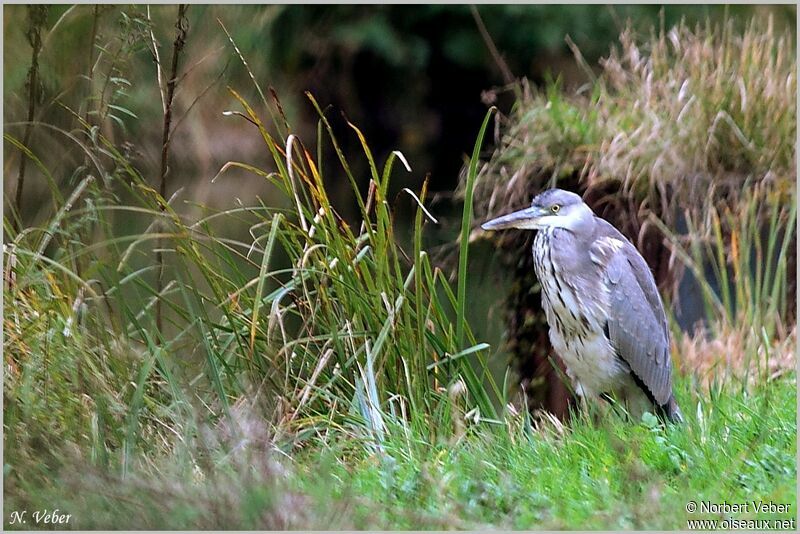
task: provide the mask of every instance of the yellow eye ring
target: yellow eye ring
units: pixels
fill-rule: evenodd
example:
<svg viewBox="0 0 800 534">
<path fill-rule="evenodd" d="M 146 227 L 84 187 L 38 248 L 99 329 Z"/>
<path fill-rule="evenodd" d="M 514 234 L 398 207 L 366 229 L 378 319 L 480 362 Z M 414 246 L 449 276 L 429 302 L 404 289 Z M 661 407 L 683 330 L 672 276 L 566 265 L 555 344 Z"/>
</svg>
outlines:
<svg viewBox="0 0 800 534">
<path fill-rule="evenodd" d="M 560 206 L 556 204 L 556 205 L 551 206 L 551 211 L 554 213 L 558 213 L 560 209 Z"/>
</svg>

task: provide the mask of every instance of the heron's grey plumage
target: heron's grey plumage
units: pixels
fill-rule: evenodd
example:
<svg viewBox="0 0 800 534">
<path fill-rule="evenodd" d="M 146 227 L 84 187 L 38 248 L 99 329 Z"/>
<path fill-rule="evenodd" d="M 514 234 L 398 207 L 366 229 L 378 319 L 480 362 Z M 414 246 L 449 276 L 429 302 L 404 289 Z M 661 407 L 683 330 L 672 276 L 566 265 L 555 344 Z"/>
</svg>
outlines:
<svg viewBox="0 0 800 534">
<path fill-rule="evenodd" d="M 552 188 L 536 196 L 531 207 L 485 223 L 483 229 L 522 228 L 539 230 L 533 244 L 534 268 L 542 287 L 542 301 L 550 329 L 550 338 L 555 350 L 564 361 L 580 395 L 587 396 L 614 394 L 631 404 L 654 407 L 672 421 L 683 420 L 672 393 L 670 343 L 665 312 L 650 269 L 635 247 L 613 226 L 593 213 L 577 194 Z"/>
</svg>

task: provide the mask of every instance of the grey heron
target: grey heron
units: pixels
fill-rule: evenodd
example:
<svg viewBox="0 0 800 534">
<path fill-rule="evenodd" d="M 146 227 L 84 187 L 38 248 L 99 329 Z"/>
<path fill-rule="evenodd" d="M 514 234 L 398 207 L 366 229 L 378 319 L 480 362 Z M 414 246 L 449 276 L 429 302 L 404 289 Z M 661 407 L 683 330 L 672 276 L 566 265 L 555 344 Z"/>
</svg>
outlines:
<svg viewBox="0 0 800 534">
<path fill-rule="evenodd" d="M 533 246 L 534 271 L 541 284 L 542 303 L 549 326 L 549 336 L 554 350 L 564 362 L 577 394 L 583 398 L 612 397 L 624 403 L 632 416 L 639 416 L 645 411 L 660 414 L 673 423 L 684 420 L 673 393 L 669 330 L 663 304 L 650 269 L 633 244 L 608 222 L 597 216 L 577 194 L 559 189 L 549 189 L 534 197 L 531 207 L 488 221 L 481 226 L 485 230 L 516 229 L 538 230 Z"/>
</svg>

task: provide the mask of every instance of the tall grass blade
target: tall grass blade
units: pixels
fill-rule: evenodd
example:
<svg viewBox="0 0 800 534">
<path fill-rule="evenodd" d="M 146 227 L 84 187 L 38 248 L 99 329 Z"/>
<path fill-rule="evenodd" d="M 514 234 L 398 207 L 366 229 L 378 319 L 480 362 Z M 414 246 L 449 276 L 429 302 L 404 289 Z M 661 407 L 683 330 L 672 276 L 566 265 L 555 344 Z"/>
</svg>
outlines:
<svg viewBox="0 0 800 534">
<path fill-rule="evenodd" d="M 459 237 L 460 241 L 458 276 L 458 295 L 456 309 L 456 340 L 458 348 L 462 346 L 464 335 L 466 300 L 468 255 L 469 245 L 469 238 L 472 225 L 473 211 L 473 199 L 474 189 L 481 149 L 487 128 L 492 114 L 498 109 L 491 107 L 486 114 L 477 137 L 467 171 L 461 229 Z"/>
</svg>

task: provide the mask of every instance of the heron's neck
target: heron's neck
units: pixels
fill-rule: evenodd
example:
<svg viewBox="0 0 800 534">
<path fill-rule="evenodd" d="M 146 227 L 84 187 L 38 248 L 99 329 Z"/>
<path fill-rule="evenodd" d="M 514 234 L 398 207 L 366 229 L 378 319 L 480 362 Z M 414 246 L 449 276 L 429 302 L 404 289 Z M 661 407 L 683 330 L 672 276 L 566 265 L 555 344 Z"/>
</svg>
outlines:
<svg viewBox="0 0 800 534">
<path fill-rule="evenodd" d="M 553 237 L 558 237 L 559 235 L 569 235 L 576 246 L 585 246 L 587 250 L 593 239 L 596 223 L 593 216 L 587 217 L 576 218 L 571 221 L 569 225 L 557 227 L 549 227 L 541 231 L 545 233 L 548 238 Z"/>
</svg>

